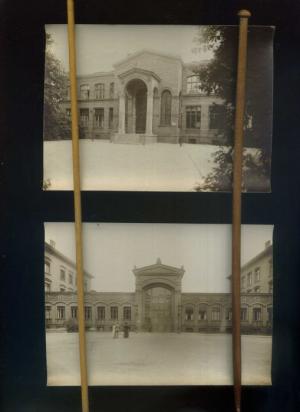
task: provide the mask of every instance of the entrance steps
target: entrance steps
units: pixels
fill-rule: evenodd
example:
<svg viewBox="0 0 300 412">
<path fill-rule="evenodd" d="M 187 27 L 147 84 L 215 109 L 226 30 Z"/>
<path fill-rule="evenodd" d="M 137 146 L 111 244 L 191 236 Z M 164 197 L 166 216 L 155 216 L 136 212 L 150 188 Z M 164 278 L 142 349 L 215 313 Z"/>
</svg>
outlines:
<svg viewBox="0 0 300 412">
<path fill-rule="evenodd" d="M 112 143 L 131 144 L 147 144 L 156 143 L 157 141 L 157 136 L 155 135 L 151 135 L 132 133 L 117 133 L 111 136 L 111 141 Z"/>
</svg>

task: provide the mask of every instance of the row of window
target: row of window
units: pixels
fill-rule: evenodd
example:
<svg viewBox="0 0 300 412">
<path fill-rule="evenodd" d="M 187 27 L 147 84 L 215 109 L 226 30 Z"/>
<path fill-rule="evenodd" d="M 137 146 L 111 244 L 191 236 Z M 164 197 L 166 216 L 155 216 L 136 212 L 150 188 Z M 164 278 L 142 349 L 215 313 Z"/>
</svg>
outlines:
<svg viewBox="0 0 300 412">
<path fill-rule="evenodd" d="M 199 75 L 192 75 L 187 78 L 187 93 L 192 94 L 204 94 L 206 93 L 204 89 Z M 98 100 L 105 99 L 106 95 L 105 84 L 103 83 L 98 83 L 94 85 L 94 93 L 93 97 Z M 80 87 L 80 100 L 89 100 L 92 96 L 91 92 L 91 88 L 89 84 L 81 84 Z M 109 85 L 109 89 L 108 98 L 114 98 L 115 92 L 115 85 L 113 81 Z"/>
<path fill-rule="evenodd" d="M 66 310 L 65 306 L 57 306 L 56 319 L 62 320 L 66 320 Z M 102 306 L 97 306 L 97 320 L 102 321 L 106 319 L 106 307 Z M 118 320 L 119 316 L 119 308 L 116 306 L 110 306 L 110 320 L 114 320 L 114 321 Z M 131 320 L 131 306 L 123 306 L 123 319 L 129 321 Z M 86 305 L 85 310 L 85 320 L 92 320 L 92 307 Z M 71 306 L 71 319 L 77 319 L 77 306 Z M 51 306 L 46 306 L 46 319 L 51 320 Z"/>
<path fill-rule="evenodd" d="M 105 84 L 103 83 L 98 83 L 94 85 L 94 94 L 93 98 L 97 100 L 100 100 L 105 99 L 106 95 L 105 90 Z M 92 97 L 90 87 L 91 86 L 87 84 L 84 84 L 80 85 L 80 95 L 79 95 L 81 100 L 88 100 Z M 108 97 L 110 98 L 114 98 L 115 91 L 114 82 L 109 83 L 109 93 Z"/>
<path fill-rule="evenodd" d="M 221 312 L 220 308 L 213 308 L 211 312 L 211 321 L 221 321 Z M 191 307 L 187 307 L 185 310 L 185 321 L 194 321 L 194 309 Z M 253 321 L 262 321 L 262 308 L 253 308 Z M 198 315 L 198 320 L 203 321 L 208 320 L 207 314 L 207 310 L 199 310 Z M 241 308 L 241 321 L 248 321 L 248 308 Z M 232 310 L 228 309 L 226 313 L 226 320 L 232 320 Z M 267 310 L 268 316 L 268 321 L 271 322 L 272 320 L 272 309 L 270 306 Z"/>
<path fill-rule="evenodd" d="M 225 110 L 223 106 L 219 105 L 214 105 L 209 107 L 209 129 L 214 129 L 223 128 L 225 124 Z M 185 112 L 186 120 L 186 129 L 200 129 L 201 125 L 201 106 L 186 106 Z M 169 91 L 164 92 L 161 108 L 161 119 L 160 126 L 171 126 L 171 108 L 172 100 Z M 105 128 L 105 112 L 104 108 L 95 108 L 93 112 L 93 126 L 97 128 Z M 87 108 L 80 108 L 80 125 L 83 127 L 88 127 L 90 119 L 90 110 Z M 114 112 L 114 108 L 109 108 L 108 117 L 108 128 L 113 129 Z M 71 113 L 69 108 L 66 110 L 66 114 L 70 119 Z"/>
<path fill-rule="evenodd" d="M 104 108 L 96 108 L 94 109 L 93 118 L 93 126 L 97 128 L 104 128 L 105 114 Z M 79 114 L 80 112 L 80 125 L 83 127 L 89 127 L 90 112 L 88 108 L 81 108 Z M 109 108 L 108 119 L 108 127 L 109 129 L 113 128 L 114 111 L 113 108 Z M 71 113 L 70 109 L 66 109 L 66 114 L 70 119 Z"/>
</svg>

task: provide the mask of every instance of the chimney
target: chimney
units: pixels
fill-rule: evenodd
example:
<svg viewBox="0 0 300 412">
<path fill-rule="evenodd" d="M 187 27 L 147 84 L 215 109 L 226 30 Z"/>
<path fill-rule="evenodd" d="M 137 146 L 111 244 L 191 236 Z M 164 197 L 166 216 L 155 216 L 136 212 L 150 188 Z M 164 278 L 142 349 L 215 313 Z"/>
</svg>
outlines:
<svg viewBox="0 0 300 412">
<path fill-rule="evenodd" d="M 265 242 L 265 249 L 266 249 L 271 245 L 271 241 L 269 240 Z"/>
<path fill-rule="evenodd" d="M 56 246 L 55 241 L 51 240 L 50 240 L 50 243 L 51 247 L 55 248 L 55 244 Z"/>
</svg>

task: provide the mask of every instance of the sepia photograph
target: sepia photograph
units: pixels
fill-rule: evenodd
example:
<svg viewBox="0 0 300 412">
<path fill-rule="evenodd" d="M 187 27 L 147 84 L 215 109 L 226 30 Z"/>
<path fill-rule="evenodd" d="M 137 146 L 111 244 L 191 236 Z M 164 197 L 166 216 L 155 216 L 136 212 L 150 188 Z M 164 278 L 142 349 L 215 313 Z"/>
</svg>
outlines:
<svg viewBox="0 0 300 412">
<path fill-rule="evenodd" d="M 219 224 L 145 224 L 120 223 L 83 223 L 85 318 L 89 385 L 111 386 L 134 385 L 233 385 L 232 356 L 231 258 L 231 225 Z M 74 225 L 70 223 L 45 222 L 45 257 L 44 264 L 46 352 L 47 356 L 47 384 L 51 386 L 65 386 L 80 385 L 79 350 L 78 332 Z M 273 225 L 242 225 L 241 307 L 242 357 L 242 385 L 271 385 L 273 302 Z"/>
<path fill-rule="evenodd" d="M 238 28 L 234 26 L 114 25 L 76 25 L 77 66 L 77 96 L 78 100 L 82 190 L 130 191 L 175 191 L 179 192 L 222 191 L 232 191 L 232 163 L 234 124 Z M 246 106 L 244 124 L 243 192 L 269 192 L 271 167 L 273 79 L 273 45 L 274 27 L 249 26 Z M 46 35 L 44 97 L 44 190 L 72 190 L 72 157 L 70 124 L 71 116 L 67 26 L 50 24 L 45 27 Z"/>
</svg>

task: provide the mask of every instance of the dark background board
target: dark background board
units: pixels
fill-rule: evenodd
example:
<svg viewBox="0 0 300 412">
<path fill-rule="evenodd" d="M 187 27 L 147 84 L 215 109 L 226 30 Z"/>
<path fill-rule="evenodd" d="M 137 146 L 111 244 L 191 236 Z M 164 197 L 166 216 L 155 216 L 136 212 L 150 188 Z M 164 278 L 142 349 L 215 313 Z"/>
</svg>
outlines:
<svg viewBox="0 0 300 412">
<path fill-rule="evenodd" d="M 0 94 L 1 108 L 0 112 L 1 222 L 1 288 L 0 409 L 6 412 L 81 411 L 80 389 L 75 387 L 46 388 L 46 380 L 44 323 L 43 246 L 43 221 L 73 221 L 72 192 L 42 192 L 42 140 L 44 23 L 66 23 L 65 0 L 16 1 L 2 0 L 0 4 Z M 243 196 L 243 223 L 275 224 L 274 239 L 274 292 L 273 387 L 250 387 L 243 389 L 243 411 L 300 411 L 300 381 L 299 376 L 300 332 L 299 324 L 300 304 L 300 195 L 300 108 L 299 101 L 300 79 L 300 2 L 296 0 L 256 0 L 248 1 L 218 0 L 113 1 L 77 0 L 77 22 L 82 23 L 212 24 L 237 24 L 236 12 L 241 8 L 249 8 L 252 12 L 251 24 L 276 25 L 275 44 L 274 116 L 272 194 L 247 194 Z M 231 194 L 195 193 L 165 193 L 85 192 L 83 196 L 83 220 L 88 221 L 231 223 Z M 185 387 L 111 388 L 91 387 L 90 392 L 91 411 L 115 412 L 120 410 L 136 412 L 162 411 L 167 412 L 233 411 L 233 391 L 231 387 Z"/>
</svg>

